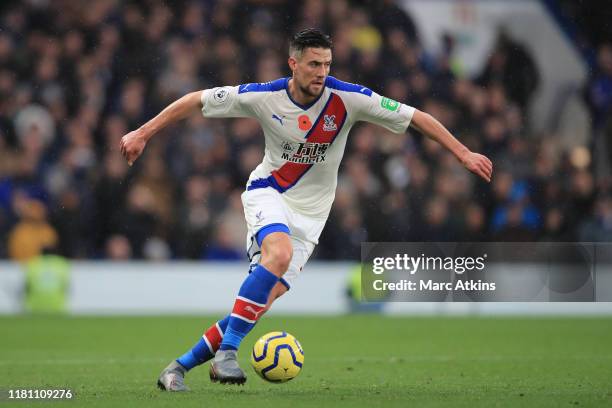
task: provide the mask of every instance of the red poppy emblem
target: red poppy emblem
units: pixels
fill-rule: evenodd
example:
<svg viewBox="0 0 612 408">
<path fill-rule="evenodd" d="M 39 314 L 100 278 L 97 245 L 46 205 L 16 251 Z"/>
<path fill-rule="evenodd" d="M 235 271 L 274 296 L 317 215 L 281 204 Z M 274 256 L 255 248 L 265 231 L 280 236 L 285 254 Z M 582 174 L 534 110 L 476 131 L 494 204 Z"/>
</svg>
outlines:
<svg viewBox="0 0 612 408">
<path fill-rule="evenodd" d="M 298 117 L 298 125 L 300 129 L 304 131 L 308 130 L 312 127 L 312 123 L 307 115 L 306 116 L 305 114 Z"/>
</svg>

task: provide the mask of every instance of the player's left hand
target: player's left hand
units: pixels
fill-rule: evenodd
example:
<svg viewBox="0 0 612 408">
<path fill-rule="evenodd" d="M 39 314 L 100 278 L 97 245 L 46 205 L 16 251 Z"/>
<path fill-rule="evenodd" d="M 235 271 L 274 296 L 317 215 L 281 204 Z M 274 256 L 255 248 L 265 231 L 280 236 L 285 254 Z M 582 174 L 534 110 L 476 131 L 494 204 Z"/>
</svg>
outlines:
<svg viewBox="0 0 612 408">
<path fill-rule="evenodd" d="M 484 179 L 485 181 L 490 182 L 492 177 L 493 165 L 491 161 L 485 156 L 480 154 L 469 151 L 464 155 L 461 159 L 462 164 L 470 171 Z"/>
</svg>

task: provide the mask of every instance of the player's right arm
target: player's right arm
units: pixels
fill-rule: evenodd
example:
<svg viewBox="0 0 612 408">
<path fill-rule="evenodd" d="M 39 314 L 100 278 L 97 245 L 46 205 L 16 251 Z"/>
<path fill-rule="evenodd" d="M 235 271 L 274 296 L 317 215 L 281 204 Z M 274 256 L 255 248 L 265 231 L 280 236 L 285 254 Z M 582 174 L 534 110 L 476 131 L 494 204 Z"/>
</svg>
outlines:
<svg viewBox="0 0 612 408">
<path fill-rule="evenodd" d="M 197 110 L 201 110 L 203 116 L 212 118 L 247 117 L 255 116 L 252 108 L 253 96 L 248 93 L 241 92 L 239 86 L 226 86 L 189 93 L 169 105 L 156 116 L 137 129 L 123 136 L 120 143 L 121 151 L 130 166 L 142 153 L 147 142 L 158 132 L 169 125 L 186 118 Z"/>
</svg>

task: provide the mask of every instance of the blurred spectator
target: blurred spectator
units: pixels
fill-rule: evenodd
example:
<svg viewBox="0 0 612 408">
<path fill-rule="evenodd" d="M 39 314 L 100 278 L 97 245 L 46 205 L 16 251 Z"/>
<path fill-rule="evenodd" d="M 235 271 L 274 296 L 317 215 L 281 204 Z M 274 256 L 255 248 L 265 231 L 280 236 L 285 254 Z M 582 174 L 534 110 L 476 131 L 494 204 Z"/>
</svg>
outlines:
<svg viewBox="0 0 612 408">
<path fill-rule="evenodd" d="M 45 253 L 31 258 L 23 264 L 25 275 L 24 302 L 25 310 L 30 313 L 44 314 L 55 313 L 65 313 L 67 309 L 70 281 L 70 262 L 65 258 L 50 252 L 45 251 Z"/>
<path fill-rule="evenodd" d="M 570 234 L 568 227 L 568 223 L 563 211 L 557 207 L 553 207 L 544 215 L 544 229 L 541 240 L 549 242 L 557 241 L 560 242 L 570 242 L 576 239 Z"/>
<path fill-rule="evenodd" d="M 425 220 L 425 224 L 424 229 L 421 233 L 423 237 L 423 241 L 453 241 L 458 239 L 455 229 L 451 222 L 448 203 L 442 196 L 433 196 L 426 204 L 425 208 L 423 210 L 423 217 Z"/>
<path fill-rule="evenodd" d="M 460 235 L 461 239 L 466 242 L 486 242 L 488 237 L 486 230 L 486 216 L 482 207 L 476 204 L 470 204 L 465 211 L 465 232 Z"/>
<path fill-rule="evenodd" d="M 169 246 L 164 239 L 157 237 L 152 237 L 147 239 L 143 247 L 143 256 L 146 260 L 153 261 L 166 261 L 170 259 L 171 255 L 171 251 Z"/>
<path fill-rule="evenodd" d="M 597 53 L 597 65 L 591 76 L 587 85 L 587 100 L 590 106 L 593 115 L 594 127 L 599 130 L 609 118 L 612 111 L 612 42 L 601 45 Z"/>
<path fill-rule="evenodd" d="M 244 252 L 239 250 L 233 245 L 232 236 L 232 232 L 229 227 L 229 226 L 223 223 L 219 223 L 216 228 L 212 241 L 206 245 L 202 258 L 208 260 L 224 261 L 239 260 L 244 258 Z"/>
<path fill-rule="evenodd" d="M 521 44 L 514 40 L 502 29 L 499 33 L 495 47 L 487 64 L 478 81 L 481 85 L 490 86 L 497 83 L 502 85 L 510 100 L 518 104 L 524 111 L 527 107 L 531 98 L 539 83 L 539 73 L 536 65 L 528 50 Z"/>
<path fill-rule="evenodd" d="M 25 261 L 41 254 L 45 248 L 51 248 L 56 246 L 58 242 L 58 236 L 56 231 L 47 221 L 47 211 L 43 203 L 39 201 L 26 198 L 28 197 L 15 196 L 15 211 L 19 218 L 18 222 L 9 233 L 8 238 L 8 254 L 11 259 L 19 261 Z"/>
<path fill-rule="evenodd" d="M 491 223 L 491 228 L 499 236 L 513 236 L 507 241 L 520 241 L 521 236 L 531 236 L 530 234 L 522 233 L 523 229 L 531 230 L 534 234 L 541 225 L 541 215 L 539 209 L 530 203 L 528 184 L 522 180 L 514 180 L 509 173 L 500 172 L 494 183 L 494 201 L 497 205 L 493 209 Z M 499 230 L 506 230 L 503 233 Z"/>
<path fill-rule="evenodd" d="M 207 204 L 210 191 L 210 181 L 204 177 L 199 175 L 194 175 L 187 179 L 184 184 L 183 193 L 185 200 L 179 207 L 177 213 L 177 228 L 175 238 L 176 250 L 179 257 L 196 259 L 200 257 L 203 245 L 209 239 L 212 228 L 212 218 L 211 211 Z"/>
<path fill-rule="evenodd" d="M 374 23 L 380 30 L 388 32 L 395 29 L 399 29 L 403 31 L 408 41 L 415 45 L 418 41 L 417 29 L 411 17 L 403 10 L 399 7 L 396 1 L 392 0 L 384 0 L 380 1 L 372 1 L 372 7 L 371 14 L 373 17 Z"/>
<path fill-rule="evenodd" d="M 571 198 L 570 199 L 568 211 L 572 216 L 573 227 L 576 228 L 579 223 L 590 214 L 592 208 L 596 208 L 594 205 L 596 194 L 595 184 L 593 176 L 591 173 L 585 170 L 576 170 L 571 176 L 571 182 L 569 194 Z"/>
<path fill-rule="evenodd" d="M 147 240 L 155 235 L 158 230 L 158 224 L 155 211 L 155 206 L 154 195 L 148 187 L 140 184 L 134 184 L 129 191 L 127 197 L 127 207 L 125 211 L 120 214 L 119 229 L 128 239 L 132 248 L 134 257 L 141 258 L 144 256 L 144 246 Z"/>
<path fill-rule="evenodd" d="M 612 43 L 608 42 L 601 45 L 598 50 L 597 55 L 597 64 L 595 68 L 591 73 L 589 80 L 586 87 L 586 96 L 587 102 L 590 108 L 593 121 L 594 133 L 594 139 L 591 146 L 598 165 L 601 167 L 600 161 L 608 161 L 604 163 L 605 173 L 605 178 L 610 179 L 612 176 L 610 173 L 610 166 L 612 166 Z"/>
<path fill-rule="evenodd" d="M 513 202 L 505 209 L 503 215 L 504 219 L 503 222 L 492 236 L 493 241 L 509 242 L 522 241 L 533 241 L 537 236 L 537 235 L 534 229 L 529 227 L 529 223 L 526 220 L 527 215 L 524 205 L 518 202 Z"/>
<path fill-rule="evenodd" d="M 132 258 L 132 250 L 131 245 L 129 241 L 125 236 L 121 235 L 112 235 L 107 239 L 105 246 L 105 259 L 116 261 L 123 261 L 128 260 Z"/>
<path fill-rule="evenodd" d="M 595 213 L 591 218 L 582 223 L 579 230 L 579 238 L 581 241 L 588 242 L 597 241 L 608 242 L 612 241 L 612 196 L 605 196 L 598 199 L 595 204 Z"/>
<path fill-rule="evenodd" d="M 91 212 L 87 210 L 88 206 L 83 204 L 81 196 L 75 190 L 65 190 L 59 196 L 57 200 L 57 206 L 52 209 L 51 217 L 51 221 L 57 230 L 59 237 L 58 253 L 71 258 L 86 258 L 94 251 L 91 246 L 92 242 L 83 238 L 91 235 L 92 229 Z"/>
<path fill-rule="evenodd" d="M 95 237 L 94 246 L 100 248 L 110 235 L 120 230 L 120 224 L 125 203 L 128 185 L 127 180 L 128 165 L 120 154 L 116 153 L 109 153 L 104 157 L 103 166 L 100 170 L 99 178 L 93 187 L 94 199 L 96 206 L 96 214 L 93 220 L 93 228 L 95 232 Z"/>
</svg>

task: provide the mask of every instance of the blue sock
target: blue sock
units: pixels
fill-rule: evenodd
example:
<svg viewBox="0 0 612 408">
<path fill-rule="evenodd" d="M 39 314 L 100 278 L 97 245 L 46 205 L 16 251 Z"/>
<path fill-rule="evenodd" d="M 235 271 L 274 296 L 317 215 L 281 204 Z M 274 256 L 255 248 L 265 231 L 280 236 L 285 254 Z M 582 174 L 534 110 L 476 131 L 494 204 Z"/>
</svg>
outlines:
<svg viewBox="0 0 612 408">
<path fill-rule="evenodd" d="M 250 331 L 254 326 L 264 309 L 272 289 L 280 279 L 261 265 L 257 265 L 245 280 L 239 290 L 220 348 L 220 350 L 237 350 L 242 340 Z"/>
<path fill-rule="evenodd" d="M 229 315 L 211 326 L 194 346 L 194 347 L 175 360 L 187 370 L 204 363 L 213 357 L 221 342 L 223 335 L 226 331 L 230 317 Z"/>
</svg>

